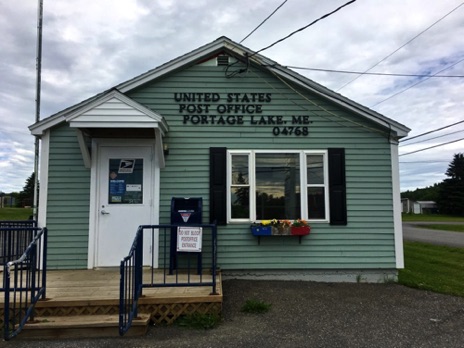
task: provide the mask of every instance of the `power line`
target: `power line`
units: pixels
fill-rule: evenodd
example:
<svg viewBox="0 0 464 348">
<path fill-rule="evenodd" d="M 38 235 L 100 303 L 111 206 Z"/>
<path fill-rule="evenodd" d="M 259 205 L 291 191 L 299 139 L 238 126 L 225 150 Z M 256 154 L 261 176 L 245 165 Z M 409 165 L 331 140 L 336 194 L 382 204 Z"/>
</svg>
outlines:
<svg viewBox="0 0 464 348">
<path fill-rule="evenodd" d="M 454 134 L 455 134 L 459 133 L 464 132 L 464 130 L 459 130 L 454 132 L 448 133 L 438 136 L 415 142 L 407 144 L 400 144 L 399 147 L 403 146 L 407 146 L 415 144 L 421 143 L 432 140 L 440 138 Z"/>
<path fill-rule="evenodd" d="M 464 138 L 460 138 L 462 139 L 459 139 L 444 143 L 432 146 L 425 148 L 410 152 L 404 154 L 400 154 L 399 157 L 423 151 L 434 148 L 442 146 L 453 143 L 458 142 L 464 140 Z"/>
<path fill-rule="evenodd" d="M 353 71 L 342 70 L 328 69 L 312 68 L 304 67 L 290 66 L 286 66 L 286 68 L 301 70 L 305 70 L 316 71 L 336 73 L 353 74 L 375 75 L 376 76 L 384 76 L 407 77 L 424 77 L 445 78 L 464 78 L 464 75 L 432 75 L 410 74 L 385 73 L 365 72 Z"/>
<path fill-rule="evenodd" d="M 415 136 L 400 140 L 400 142 L 410 141 L 411 140 L 422 136 L 436 132 L 453 126 L 462 123 L 464 123 L 464 120 L 462 120 L 457 122 L 440 128 L 436 129 L 423 133 L 420 134 Z"/>
<path fill-rule="evenodd" d="M 307 25 L 291 33 L 285 37 L 281 39 L 278 40 L 272 44 L 268 46 L 263 48 L 253 54 L 257 54 L 272 47 L 277 44 L 287 39 L 292 36 L 298 32 L 302 31 L 315 24 L 319 21 L 330 16 L 343 8 L 355 2 L 357 0 L 352 0 L 348 2 L 329 13 L 326 14 Z"/>
<path fill-rule="evenodd" d="M 429 77 L 427 77 L 408 87 L 398 92 L 375 104 L 369 107 L 372 108 L 396 96 L 403 93 L 412 88 L 423 82 L 427 81 L 430 78 L 438 74 L 443 71 L 448 69 L 458 64 L 463 61 L 464 61 L 464 58 L 447 67 L 440 70 L 436 73 Z"/>
<path fill-rule="evenodd" d="M 270 15 L 266 18 L 252 31 L 239 42 L 240 43 L 241 43 L 247 39 L 250 36 L 258 29 L 272 16 L 289 0 L 286 0 L 278 6 Z"/>
<path fill-rule="evenodd" d="M 452 10 L 436 21 L 418 34 L 401 46 L 385 57 L 365 71 L 355 78 L 346 83 L 338 89 L 337 88 L 337 92 L 339 91 L 365 74 L 384 61 L 393 55 L 401 49 L 410 43 L 418 37 L 427 31 L 434 26 L 439 22 L 448 16 L 455 11 L 464 4 L 464 2 L 463 2 Z"/>
</svg>

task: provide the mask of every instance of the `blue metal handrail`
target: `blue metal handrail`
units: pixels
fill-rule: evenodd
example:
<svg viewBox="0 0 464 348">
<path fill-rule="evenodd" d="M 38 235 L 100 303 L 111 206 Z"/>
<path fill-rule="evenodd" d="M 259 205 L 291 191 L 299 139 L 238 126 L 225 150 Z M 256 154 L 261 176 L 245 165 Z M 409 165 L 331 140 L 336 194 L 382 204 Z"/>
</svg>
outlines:
<svg viewBox="0 0 464 348">
<path fill-rule="evenodd" d="M 140 226 L 137 231 L 136 235 L 128 256 L 121 261 L 120 268 L 120 299 L 119 322 L 119 331 L 120 335 L 124 335 L 130 327 L 133 319 L 137 317 L 137 310 L 138 300 L 142 293 L 143 252 L 143 230 Z"/>
<path fill-rule="evenodd" d="M 121 261 L 120 274 L 120 300 L 119 331 L 120 335 L 124 335 L 130 327 L 133 318 L 137 317 L 137 308 L 138 300 L 142 293 L 142 288 L 165 287 L 212 286 L 212 295 L 217 295 L 217 226 L 213 224 L 171 224 L 169 225 L 147 225 L 139 226 L 132 246 L 128 256 Z M 182 271 L 187 274 L 187 281 L 182 283 L 179 279 L 179 272 L 180 268 L 177 264 L 173 266 L 173 260 L 172 255 L 173 251 L 176 255 L 191 254 L 189 253 L 179 253 L 171 248 L 171 230 L 177 230 L 178 227 L 199 227 L 205 230 L 211 230 L 211 238 L 209 242 L 211 250 L 211 262 L 209 266 L 211 269 L 211 281 L 206 281 L 203 276 L 202 253 L 196 254 L 198 263 L 196 267 L 191 267 L 190 255 L 185 255 L 187 259 L 186 263 L 182 264 Z M 143 242 L 144 236 L 149 232 L 150 245 L 154 246 L 159 244 L 159 250 L 162 255 L 155 261 L 152 256 L 150 265 L 150 273 L 144 282 L 143 277 L 143 265 L 144 261 L 143 252 Z M 199 281 L 194 281 L 192 275 L 192 269 L 195 269 L 199 277 Z M 162 273 L 161 279 L 157 279 L 155 275 L 156 270 Z M 151 255 L 158 254 L 151 250 Z M 169 279 L 174 278 L 174 281 Z"/>
<path fill-rule="evenodd" d="M 19 334 L 30 317 L 33 320 L 34 307 L 38 300 L 46 298 L 46 264 L 47 242 L 47 229 L 34 227 L 28 228 L 21 227 L 20 231 L 28 231 L 34 236 L 32 241 L 21 256 L 16 260 L 7 262 L 4 269 L 3 286 L 2 290 L 5 292 L 4 309 L 4 339 L 9 340 Z M 18 230 L 13 228 L 2 228 L 0 231 L 11 234 Z"/>
<path fill-rule="evenodd" d="M 8 262 L 20 258 L 33 239 L 35 230 L 29 229 L 37 227 L 37 222 L 33 220 L 19 221 L 0 221 L 0 264 L 4 266 Z"/>
</svg>

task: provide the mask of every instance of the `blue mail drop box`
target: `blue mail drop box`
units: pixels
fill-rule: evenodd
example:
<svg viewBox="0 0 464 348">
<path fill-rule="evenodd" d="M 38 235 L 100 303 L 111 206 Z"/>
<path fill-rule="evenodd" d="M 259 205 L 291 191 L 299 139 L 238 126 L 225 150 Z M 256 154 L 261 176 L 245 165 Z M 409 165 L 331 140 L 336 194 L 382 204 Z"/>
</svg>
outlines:
<svg viewBox="0 0 464 348">
<path fill-rule="evenodd" d="M 202 198 L 200 197 L 195 198 L 177 197 L 173 197 L 171 200 L 171 224 L 183 225 L 202 224 Z M 177 228 L 171 228 L 170 253 L 170 274 L 172 274 L 174 269 L 177 269 L 177 254 L 180 253 L 176 251 L 177 239 Z M 198 272 L 200 275 L 202 266 L 201 252 L 197 254 L 198 260 Z"/>
</svg>

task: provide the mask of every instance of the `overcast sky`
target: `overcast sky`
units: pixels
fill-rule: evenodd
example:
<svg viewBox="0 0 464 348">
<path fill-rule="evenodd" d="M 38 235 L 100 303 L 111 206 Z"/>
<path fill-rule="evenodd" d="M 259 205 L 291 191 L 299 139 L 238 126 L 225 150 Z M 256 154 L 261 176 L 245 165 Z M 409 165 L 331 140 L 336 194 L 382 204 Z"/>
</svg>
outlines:
<svg viewBox="0 0 464 348">
<path fill-rule="evenodd" d="M 284 0 L 198 0 L 192 1 L 170 0 L 52 0 L 44 1 L 41 119 L 61 110 L 223 36 L 239 42 L 280 5 Z M 318 23 L 261 53 L 285 66 L 352 71 L 365 71 L 378 63 L 370 72 L 397 74 L 464 76 L 464 6 L 461 0 L 359 0 Z M 28 129 L 35 119 L 36 50 L 38 1 L 32 0 L 0 1 L 0 192 L 21 191 L 28 176 L 33 172 L 34 140 Z M 464 120 L 464 77 L 403 77 L 364 75 L 344 86 L 359 75 L 305 70 L 295 70 L 301 74 L 411 128 L 410 137 Z M 260 50 L 349 1 L 288 0 L 264 25 L 242 43 L 252 50 Z M 401 190 L 425 187 L 444 180 L 447 168 L 455 153 L 463 152 L 463 141 L 400 157 Z M 401 154 L 464 138 L 464 123 L 404 143 L 400 148 Z"/>
</svg>

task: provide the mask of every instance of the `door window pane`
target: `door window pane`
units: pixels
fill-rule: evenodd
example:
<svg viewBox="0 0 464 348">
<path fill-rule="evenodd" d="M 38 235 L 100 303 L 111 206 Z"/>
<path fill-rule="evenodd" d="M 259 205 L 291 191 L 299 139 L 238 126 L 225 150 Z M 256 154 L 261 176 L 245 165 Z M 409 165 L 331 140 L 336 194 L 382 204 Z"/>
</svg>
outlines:
<svg viewBox="0 0 464 348">
<path fill-rule="evenodd" d="M 295 153 L 284 153 L 264 154 L 258 153 L 256 156 L 256 216 L 257 220 L 278 219 L 296 219 L 300 217 L 300 175 L 299 154 Z"/>
<path fill-rule="evenodd" d="M 143 159 L 129 159 L 125 158 L 123 159 L 120 158 L 116 159 L 109 159 L 108 196 L 108 204 L 143 204 Z"/>
</svg>

